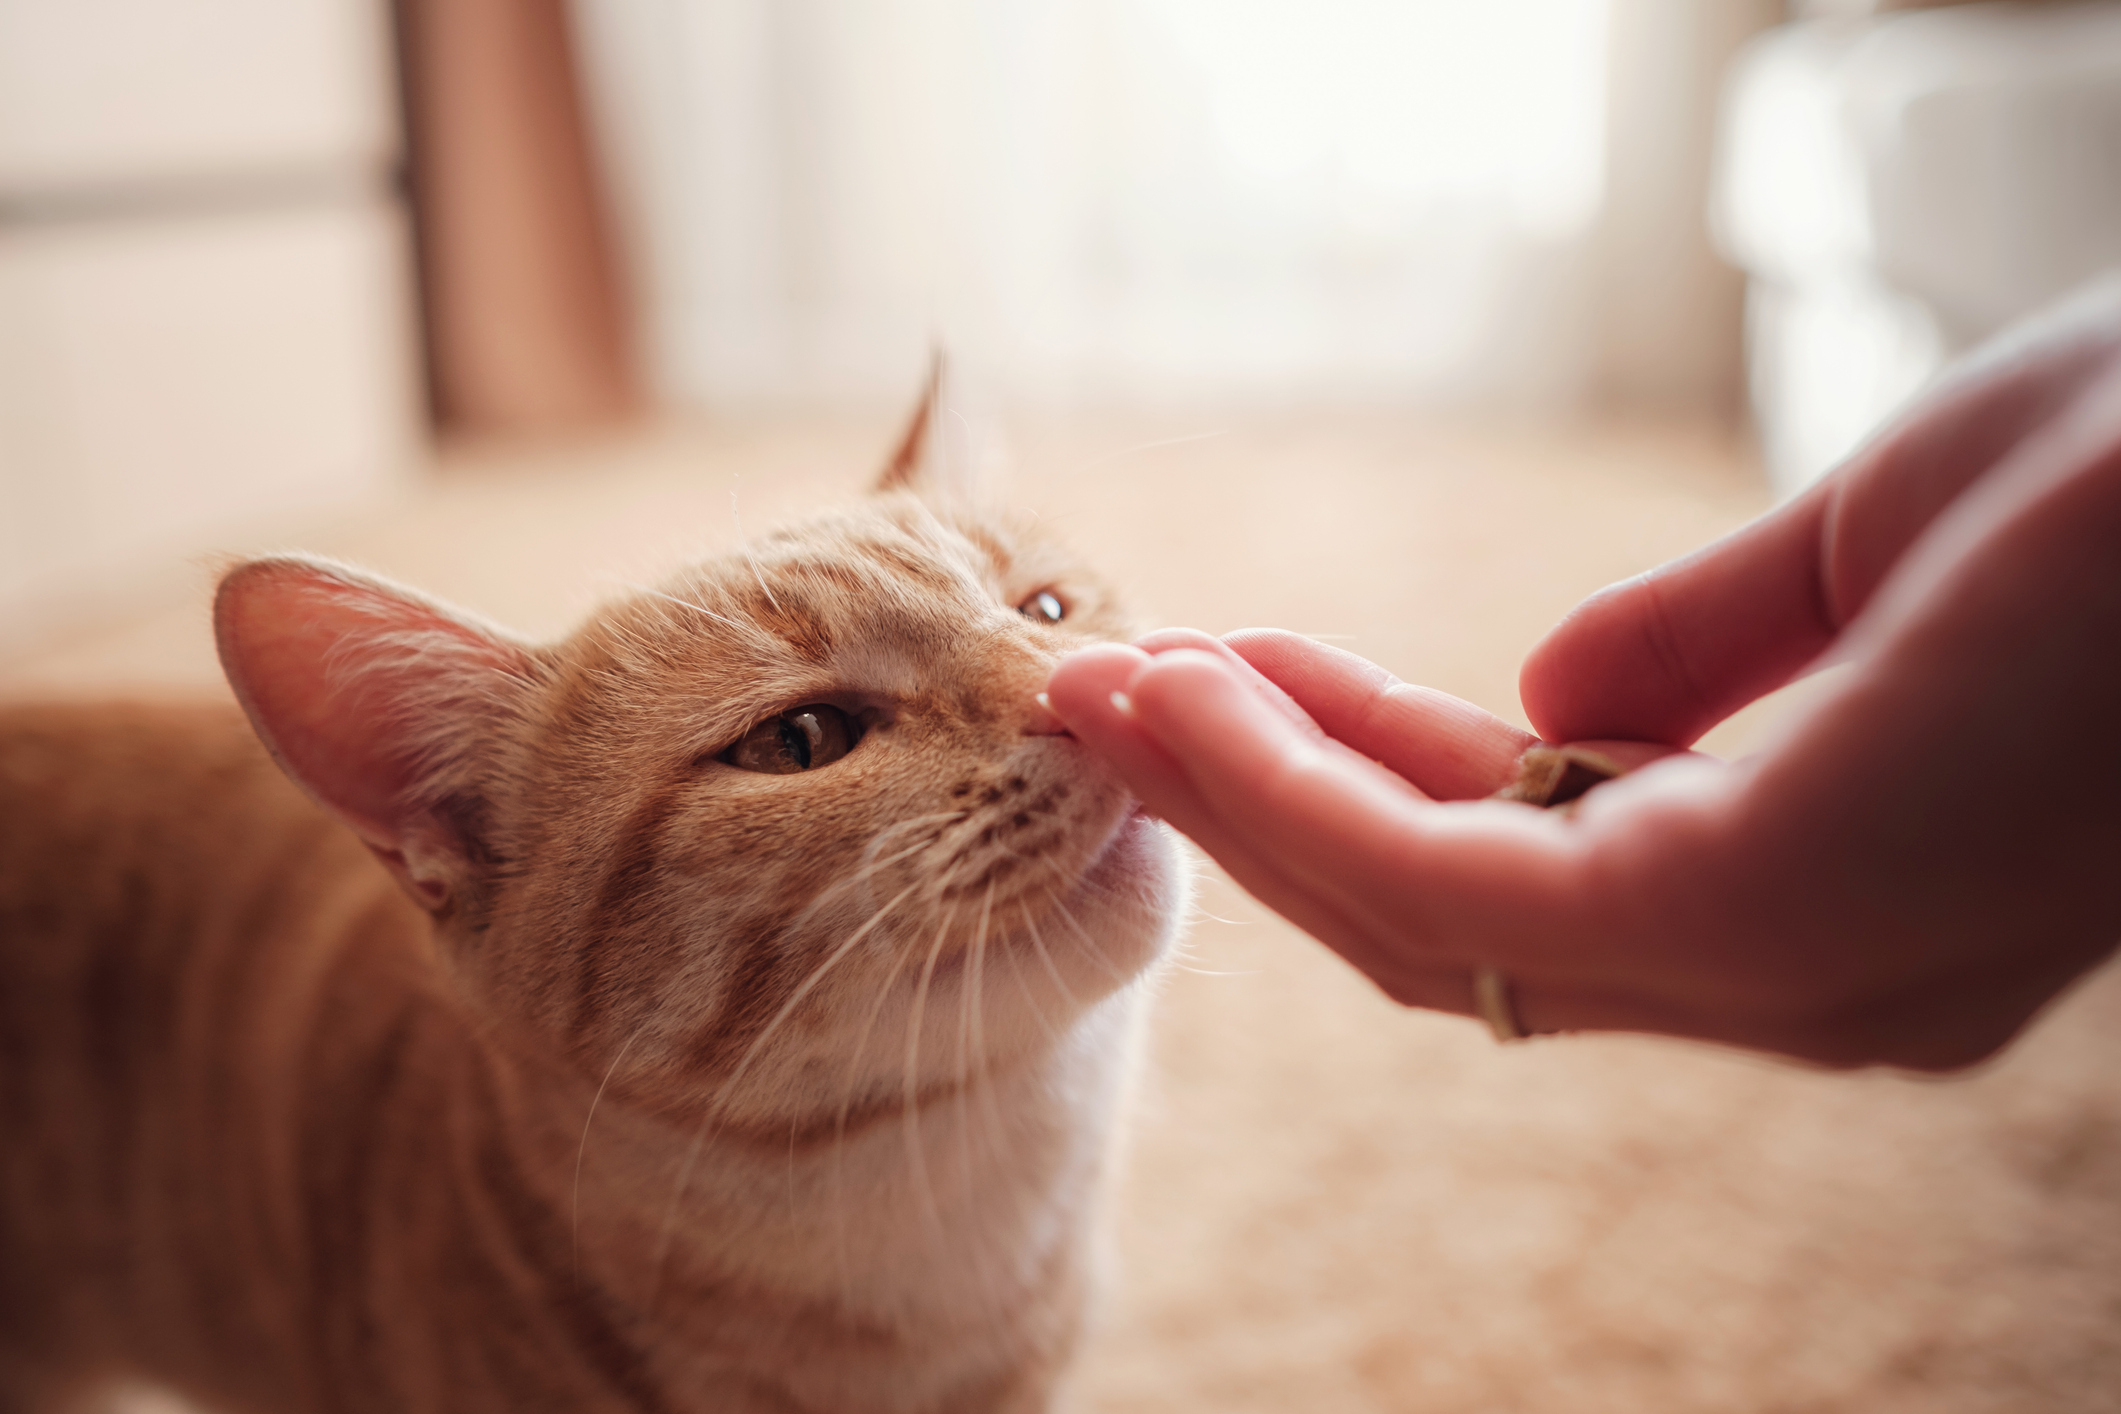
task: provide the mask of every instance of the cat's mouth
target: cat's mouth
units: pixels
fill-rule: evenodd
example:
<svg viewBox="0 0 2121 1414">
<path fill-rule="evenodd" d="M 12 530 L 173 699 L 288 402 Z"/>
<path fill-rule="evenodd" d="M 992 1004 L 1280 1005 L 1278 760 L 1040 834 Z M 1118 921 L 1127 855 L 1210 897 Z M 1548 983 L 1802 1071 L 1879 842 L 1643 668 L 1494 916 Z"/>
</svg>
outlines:
<svg viewBox="0 0 2121 1414">
<path fill-rule="evenodd" d="M 1086 867 L 1068 895 L 1070 902 L 1093 891 L 1132 881 L 1134 876 L 1155 868 L 1161 844 L 1158 819 L 1138 801 L 1134 801 L 1122 815 L 1108 838 Z"/>
</svg>

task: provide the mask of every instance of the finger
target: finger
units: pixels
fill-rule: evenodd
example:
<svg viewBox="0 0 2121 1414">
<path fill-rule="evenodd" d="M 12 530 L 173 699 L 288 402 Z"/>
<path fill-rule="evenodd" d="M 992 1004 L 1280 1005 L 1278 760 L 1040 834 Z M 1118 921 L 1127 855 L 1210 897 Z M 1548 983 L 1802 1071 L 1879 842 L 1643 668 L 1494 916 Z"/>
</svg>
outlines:
<svg viewBox="0 0 2121 1414">
<path fill-rule="evenodd" d="M 1244 815 L 1227 816 L 1207 806 L 1179 764 L 1145 732 L 1132 712 L 1116 704 L 1148 655 L 1122 645 L 1100 645 L 1072 655 L 1057 666 L 1046 691 L 1050 707 L 1078 739 L 1113 765 L 1144 805 L 1194 841 L 1260 900 L 1321 940 L 1356 947 L 1363 930 L 1311 882 L 1295 877 L 1270 853 L 1261 853 L 1242 827 Z"/>
<path fill-rule="evenodd" d="M 1446 893 L 1397 859 L 1381 904 L 1360 902 L 1348 888 L 1349 856 L 1341 844 L 1329 844 L 1323 858 L 1291 843 L 1291 821 L 1272 799 L 1209 800 L 1143 724 L 1144 711 L 1159 718 L 1177 702 L 1184 714 L 1201 718 L 1200 732 L 1221 745 L 1246 735 L 1216 720 L 1215 710 L 1187 700 L 1171 669 L 1191 672 L 1207 655 L 1177 650 L 1154 658 L 1126 649 L 1098 648 L 1074 655 L 1057 669 L 1048 701 L 1079 738 L 1137 776 L 1145 800 L 1209 852 L 1251 895 L 1332 948 L 1389 996 L 1403 1004 L 1469 1016 L 1477 1014 L 1472 981 L 1476 967 L 1499 964 L 1509 971 L 1517 1020 L 1530 1032 L 1599 1029 L 1689 1031 L 1687 1015 L 1655 1001 L 1582 992 L 1580 983 L 1556 977 L 1535 953 L 1511 942 L 1526 931 L 1501 918 L 1511 907 L 1490 898 L 1462 936 L 1478 937 L 1484 946 L 1477 962 L 1460 949 L 1435 950 L 1421 945 L 1429 920 L 1405 901 Z M 1299 746 L 1343 767 L 1350 758 L 1323 749 L 1217 657 L 1208 660 L 1215 681 L 1280 739 L 1269 751 Z M 1386 789 L 1365 802 L 1342 797 L 1326 803 L 1329 815 L 1371 840 L 1391 833 L 1396 822 L 1375 812 L 1380 802 L 1402 809 L 1408 796 Z M 1546 925 L 1537 930 L 1570 962 L 1582 951 L 1566 929 Z M 1438 853 L 1431 872 L 1449 867 L 1448 855 Z M 1130 703 L 1132 714 L 1113 703 L 1115 693 Z"/>
<path fill-rule="evenodd" d="M 2072 399 L 2115 358 L 2110 339 L 2065 330 L 2061 336 L 1980 354 L 1828 479 L 1796 500 L 1701 551 L 1591 596 L 1526 657 L 1519 692 L 1532 723 L 1550 741 L 1600 737 L 1688 744 L 1731 712 L 1788 681 L 1822 653 L 1941 510 Z"/>
<path fill-rule="evenodd" d="M 1202 652 L 1221 661 L 1236 677 L 1322 749 L 1358 760 L 1375 761 L 1377 753 L 1337 740 L 1338 733 L 1329 733 L 1279 685 L 1263 674 L 1222 639 L 1193 629 L 1165 629 L 1145 636 L 1135 645 L 1154 655 L 1184 651 Z M 1426 799 L 1426 793 L 1402 775 L 1395 778 L 1396 785 Z M 1356 663 L 1365 661 L 1348 656 Z"/>
<path fill-rule="evenodd" d="M 1417 962 L 1439 947 L 1449 960 L 1460 960 L 1514 929 L 1521 914 L 1547 905 L 1565 855 L 1556 821 L 1517 807 L 1476 803 L 1440 807 L 1406 790 L 1397 777 L 1351 752 L 1326 750 L 1272 711 L 1217 657 L 1185 651 L 1159 655 L 1137 671 L 1128 689 L 1134 711 L 1147 732 L 1179 763 L 1208 814 L 1292 875 L 1329 881 L 1336 904 L 1375 937 L 1391 939 Z"/>
<path fill-rule="evenodd" d="M 1285 631 L 1247 628 L 1227 636 L 1226 643 L 1235 654 L 1282 689 L 1326 733 L 1406 779 L 1434 799 L 1466 799 L 1490 795 L 1514 779 L 1518 759 L 1538 739 L 1480 708 L 1441 691 L 1403 682 L 1384 669 L 1356 655 Z"/>
<path fill-rule="evenodd" d="M 1803 498 L 1693 555 L 1602 591 L 1585 600 L 1528 654 L 1520 675 L 1520 697 L 1534 726 L 1546 740 L 1627 739 L 1687 745 L 1739 707 L 1785 683 L 1830 644 L 1837 626 L 1826 617 L 1818 592 L 1818 549 L 1825 502 L 1823 490 Z"/>
<path fill-rule="evenodd" d="M 1205 652 L 1223 659 L 1240 678 L 1252 686 L 1262 697 L 1302 729 L 1321 737 L 1329 734 L 1283 687 L 1262 673 L 1223 638 L 1191 628 L 1172 628 L 1155 631 L 1136 640 L 1136 646 L 1151 655 L 1184 650 Z"/>
<path fill-rule="evenodd" d="M 1192 787 L 1183 770 L 1143 729 L 1130 711 L 1116 704 L 1136 670 L 1148 661 L 1148 655 L 1127 645 L 1101 644 L 1072 653 L 1056 666 L 1045 687 L 1048 706 L 1080 741 L 1112 765 L 1142 802 L 1166 820 L 1186 812 Z"/>
</svg>

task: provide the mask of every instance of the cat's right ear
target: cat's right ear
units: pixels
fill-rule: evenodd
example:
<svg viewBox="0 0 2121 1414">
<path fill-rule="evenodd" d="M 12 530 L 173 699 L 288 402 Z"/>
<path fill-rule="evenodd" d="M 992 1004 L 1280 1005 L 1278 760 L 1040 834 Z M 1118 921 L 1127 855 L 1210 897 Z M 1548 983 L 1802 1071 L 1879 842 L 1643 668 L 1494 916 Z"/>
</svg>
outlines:
<svg viewBox="0 0 2121 1414">
<path fill-rule="evenodd" d="M 885 468 L 872 489 L 879 493 L 908 491 L 930 501 L 969 502 L 975 498 L 981 476 L 981 455 L 965 417 L 952 406 L 950 377 L 945 356 L 939 348 L 932 353 L 928 377 L 908 424 Z"/>
<path fill-rule="evenodd" d="M 241 564 L 223 578 L 215 602 L 215 636 L 224 672 L 261 739 L 290 777 L 352 828 L 418 902 L 436 912 L 477 884 L 487 852 L 476 836 L 482 812 L 478 749 L 527 688 L 535 671 L 529 652 L 497 631 L 408 591 L 336 564 L 302 557 L 274 557 Z"/>
</svg>

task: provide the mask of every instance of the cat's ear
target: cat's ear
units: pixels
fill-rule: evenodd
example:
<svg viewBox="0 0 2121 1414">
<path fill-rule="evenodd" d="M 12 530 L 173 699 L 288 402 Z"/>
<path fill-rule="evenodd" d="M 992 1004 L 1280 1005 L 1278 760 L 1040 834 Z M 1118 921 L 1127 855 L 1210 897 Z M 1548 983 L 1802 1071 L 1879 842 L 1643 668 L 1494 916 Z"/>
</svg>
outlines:
<svg viewBox="0 0 2121 1414">
<path fill-rule="evenodd" d="M 971 424 L 955 404 L 956 387 L 941 349 L 933 352 L 927 381 L 894 452 L 873 488 L 877 493 L 908 491 L 932 502 L 970 502 L 977 499 L 989 474 L 986 463 L 993 460 L 991 449 L 980 446 Z"/>
<path fill-rule="evenodd" d="M 214 606 L 217 644 L 225 674 L 261 739 L 291 777 L 353 829 L 419 903 L 437 912 L 476 883 L 489 854 L 478 836 L 483 814 L 479 778 L 480 747 L 521 699 L 535 671 L 529 652 L 497 631 L 404 589 L 329 562 L 301 557 L 276 557 L 246 562 L 223 577 Z"/>
</svg>

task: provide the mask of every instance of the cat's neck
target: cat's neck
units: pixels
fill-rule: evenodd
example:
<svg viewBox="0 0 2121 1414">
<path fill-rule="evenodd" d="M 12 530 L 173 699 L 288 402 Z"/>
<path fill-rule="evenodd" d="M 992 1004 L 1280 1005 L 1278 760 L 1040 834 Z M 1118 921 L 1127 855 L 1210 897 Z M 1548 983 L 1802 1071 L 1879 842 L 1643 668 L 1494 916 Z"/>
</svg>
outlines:
<svg viewBox="0 0 2121 1414">
<path fill-rule="evenodd" d="M 860 1392 L 915 1378 L 942 1391 L 992 1380 L 1016 1381 L 1026 1409 L 1072 1348 L 1094 1259 L 1088 1214 L 1103 1180 L 1109 1124 L 1129 1067 L 1140 993 L 1133 988 L 1094 1007 L 1070 1029 L 1009 1061 L 909 1104 L 874 1107 L 776 1131 L 654 1112 L 617 1097 L 572 1068 L 486 1036 L 466 1051 L 465 1115 L 496 1136 L 484 1162 L 456 1167 L 487 1192 L 466 1195 L 470 1204 L 490 1203 L 498 1182 L 541 1221 L 519 1223 L 504 1241 L 533 1247 L 516 1258 L 566 1284 L 632 1342 L 664 1381 L 687 1387 L 747 1365 L 820 1386 L 797 1391 L 805 1407 L 862 1408 Z"/>
</svg>

